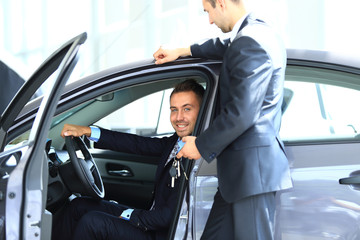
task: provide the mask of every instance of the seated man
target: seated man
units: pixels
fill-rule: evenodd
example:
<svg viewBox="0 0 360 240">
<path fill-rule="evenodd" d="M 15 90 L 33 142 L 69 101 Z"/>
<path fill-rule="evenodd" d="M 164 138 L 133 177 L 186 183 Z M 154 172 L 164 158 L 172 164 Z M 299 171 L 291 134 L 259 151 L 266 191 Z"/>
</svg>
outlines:
<svg viewBox="0 0 360 240">
<path fill-rule="evenodd" d="M 194 80 L 187 80 L 176 85 L 170 96 L 170 120 L 176 133 L 169 137 L 157 138 L 144 137 L 140 136 L 91 127 L 65 124 L 61 136 L 80 136 L 85 135 L 90 139 L 95 141 L 95 147 L 99 148 L 159 157 L 159 163 L 156 174 L 154 200 L 152 206 L 149 210 L 139 209 L 132 209 L 116 203 L 84 197 L 75 198 L 64 211 L 58 220 L 54 221 L 52 239 L 120 239 L 124 240 L 131 239 L 166 239 L 169 228 L 175 209 L 178 193 L 178 180 L 172 186 L 172 179 L 169 173 L 175 154 L 178 150 L 178 143 L 181 138 L 189 135 L 193 132 L 205 89 Z"/>
</svg>

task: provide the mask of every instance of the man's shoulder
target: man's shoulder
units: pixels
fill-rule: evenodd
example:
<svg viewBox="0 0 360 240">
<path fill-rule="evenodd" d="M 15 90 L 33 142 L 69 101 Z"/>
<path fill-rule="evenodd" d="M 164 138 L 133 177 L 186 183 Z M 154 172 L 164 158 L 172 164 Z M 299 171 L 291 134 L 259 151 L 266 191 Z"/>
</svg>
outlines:
<svg viewBox="0 0 360 240">
<path fill-rule="evenodd" d="M 251 13 L 245 18 L 242 29 L 241 30 L 248 27 L 258 26 L 269 27 L 269 26 L 262 18 L 257 16 L 256 14 Z"/>
<path fill-rule="evenodd" d="M 252 46 L 253 47 L 258 47 L 266 50 L 267 51 L 271 49 L 276 48 L 274 49 L 285 48 L 281 38 L 277 32 L 269 25 L 263 21 L 253 16 L 249 16 L 247 24 L 239 31 L 233 42 L 230 47 L 240 48 Z"/>
<path fill-rule="evenodd" d="M 247 25 L 242 28 L 237 34 L 236 39 L 235 37 L 234 42 L 242 37 L 248 37 L 256 40 L 257 39 L 265 39 L 269 37 L 269 36 L 273 36 L 275 33 L 273 29 L 268 25 L 264 22 L 262 22 L 258 20 L 251 20 L 253 21 L 249 21 Z"/>
<path fill-rule="evenodd" d="M 177 134 L 175 132 L 173 135 L 161 137 L 161 139 L 169 141 L 172 141 L 170 142 L 175 141 L 173 142 L 177 141 L 178 137 L 179 138 Z"/>
</svg>

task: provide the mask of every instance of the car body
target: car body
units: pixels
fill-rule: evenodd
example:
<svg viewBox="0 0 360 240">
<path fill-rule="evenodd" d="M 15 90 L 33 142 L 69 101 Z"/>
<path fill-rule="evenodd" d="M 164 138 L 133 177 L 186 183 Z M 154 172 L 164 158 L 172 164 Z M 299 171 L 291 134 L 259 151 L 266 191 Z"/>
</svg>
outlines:
<svg viewBox="0 0 360 240">
<path fill-rule="evenodd" d="M 206 89 L 205 96 L 193 135 L 198 135 L 212 123 L 216 100 L 220 61 L 189 58 L 182 58 L 174 62 L 162 65 L 155 65 L 152 59 L 115 67 L 86 77 L 65 85 L 76 62 L 78 49 L 87 37 L 85 33 L 72 39 L 50 57 L 29 80 L 1 117 L 0 142 L 1 146 L 0 161 L 0 239 L 50 239 L 51 223 L 65 202 L 78 195 L 67 178 L 66 165 L 68 158 L 60 132 L 64 124 L 95 125 L 114 130 L 134 133 L 145 136 L 159 137 L 173 133 L 169 119 L 169 94 L 176 83 L 189 78 L 197 79 Z M 360 167 L 360 113 L 357 106 L 360 99 L 360 64 L 358 59 L 327 52 L 289 49 L 284 95 L 282 127 L 280 134 L 284 142 L 291 169 L 294 188 L 277 193 L 276 222 L 275 229 L 276 239 L 358 239 L 360 235 L 360 182 L 358 178 Z M 92 148 L 92 143 L 85 138 L 102 178 L 105 190 L 105 199 L 112 200 L 139 208 L 150 208 L 157 160 L 153 157 L 136 155 Z M 169 234 L 169 239 L 199 239 L 204 228 L 217 188 L 216 160 L 209 164 L 202 159 L 195 161 L 184 159 L 183 164 L 189 180 L 181 176 L 180 196 Z M 34 92 L 49 75 L 52 83 L 44 96 L 28 102 Z"/>
</svg>

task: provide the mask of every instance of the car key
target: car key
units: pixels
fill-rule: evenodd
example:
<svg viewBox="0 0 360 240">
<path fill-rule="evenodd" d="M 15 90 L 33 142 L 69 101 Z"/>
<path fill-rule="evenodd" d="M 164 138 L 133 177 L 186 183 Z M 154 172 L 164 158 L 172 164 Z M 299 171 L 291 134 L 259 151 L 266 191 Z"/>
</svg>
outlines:
<svg viewBox="0 0 360 240">
<path fill-rule="evenodd" d="M 176 167 L 177 173 L 177 177 L 180 177 L 181 176 L 180 167 L 180 161 L 178 160 L 176 160 Z"/>
<path fill-rule="evenodd" d="M 174 164 L 176 164 L 175 161 L 174 161 L 169 171 L 169 173 L 171 177 L 171 185 L 172 189 L 174 186 L 175 180 L 176 174 L 177 176 L 176 168 Z"/>
<path fill-rule="evenodd" d="M 183 166 L 182 162 L 180 160 L 178 164 L 179 166 L 180 164 L 180 167 L 184 174 L 186 180 L 188 180 L 188 178 Z"/>
</svg>

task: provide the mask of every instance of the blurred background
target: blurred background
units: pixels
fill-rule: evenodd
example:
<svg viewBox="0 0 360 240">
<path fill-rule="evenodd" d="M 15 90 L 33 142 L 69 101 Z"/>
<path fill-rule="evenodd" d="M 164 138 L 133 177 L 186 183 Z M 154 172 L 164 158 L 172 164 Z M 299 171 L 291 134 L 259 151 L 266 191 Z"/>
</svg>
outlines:
<svg viewBox="0 0 360 240">
<path fill-rule="evenodd" d="M 58 1 L 51 0 L 0 0 L 0 60 L 6 63 L 25 79 L 55 50 L 66 41 L 82 32 L 88 32 L 88 39 L 82 49 L 80 61 L 75 71 L 75 79 L 114 66 L 143 59 L 151 59 L 153 54 L 161 45 L 176 46 L 185 46 L 191 43 L 215 36 L 227 37 L 214 25 L 210 25 L 207 14 L 203 10 L 201 0 L 65 0 Z M 283 38 L 287 48 L 299 48 L 351 52 L 360 52 L 360 32 L 358 24 L 360 20 L 360 2 L 356 0 L 345 0 L 341 1 L 329 0 L 248 0 L 249 9 L 275 27 Z"/>
</svg>

